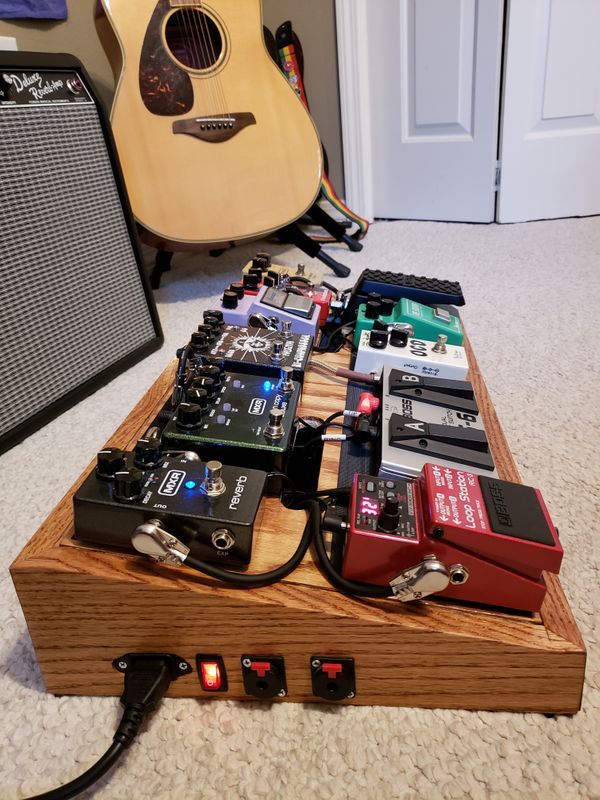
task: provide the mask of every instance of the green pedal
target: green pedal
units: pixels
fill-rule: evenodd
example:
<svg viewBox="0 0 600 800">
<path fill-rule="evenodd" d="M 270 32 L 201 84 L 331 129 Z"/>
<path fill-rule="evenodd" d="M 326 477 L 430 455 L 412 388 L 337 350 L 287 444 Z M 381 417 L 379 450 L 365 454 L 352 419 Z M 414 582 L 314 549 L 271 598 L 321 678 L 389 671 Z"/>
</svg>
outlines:
<svg viewBox="0 0 600 800">
<path fill-rule="evenodd" d="M 376 317 L 384 325 L 391 325 L 399 323 L 407 323 L 412 325 L 414 329 L 414 337 L 428 341 L 436 341 L 439 334 L 448 336 L 447 343 L 452 345 L 461 346 L 464 338 L 462 327 L 458 317 L 442 308 L 427 306 L 412 300 L 401 298 L 389 313 L 384 313 L 373 317 L 374 309 L 372 303 L 369 311 L 366 304 L 359 305 L 354 335 L 354 346 L 358 346 L 363 331 L 372 329 Z M 382 310 L 386 311 L 389 306 L 382 306 Z"/>
</svg>

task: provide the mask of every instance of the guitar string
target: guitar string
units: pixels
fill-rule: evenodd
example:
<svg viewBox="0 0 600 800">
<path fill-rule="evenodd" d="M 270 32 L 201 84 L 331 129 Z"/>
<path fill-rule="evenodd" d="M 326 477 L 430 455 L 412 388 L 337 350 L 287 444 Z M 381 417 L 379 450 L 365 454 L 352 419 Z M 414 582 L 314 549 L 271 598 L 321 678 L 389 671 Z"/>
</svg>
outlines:
<svg viewBox="0 0 600 800">
<path fill-rule="evenodd" d="M 199 37 L 194 34 L 194 25 L 197 33 L 198 31 L 196 13 L 195 9 L 190 6 L 186 1 L 186 11 L 189 27 L 190 37 L 193 47 L 191 53 L 193 59 L 195 50 L 195 66 L 200 72 L 203 63 L 201 55 L 202 51 L 202 44 Z M 218 97 L 214 91 L 212 86 L 208 85 L 208 91 L 209 97 L 206 98 L 209 104 L 207 116 L 211 113 L 210 105 L 216 104 L 218 107 Z"/>
<path fill-rule="evenodd" d="M 208 17 L 202 10 L 202 0 L 198 0 L 198 4 L 200 9 L 201 20 L 201 24 L 203 23 L 205 28 L 207 41 L 210 48 L 210 58 L 211 56 L 213 67 L 216 63 L 217 57 L 214 47 L 213 39 L 209 30 Z M 225 93 L 220 76 L 218 71 L 214 76 L 210 76 L 208 80 L 214 80 L 217 90 L 222 100 L 223 108 L 223 114 L 224 118 L 229 118 Z M 224 47 L 224 42 L 221 43 Z"/>
<path fill-rule="evenodd" d="M 187 17 L 185 8 L 179 6 L 179 10 L 175 13 L 180 15 L 179 19 L 181 20 L 181 43 L 182 51 L 180 60 L 185 64 L 185 62 L 189 57 L 190 51 L 193 59 L 193 51 L 191 37 L 191 30 L 189 26 L 189 21 Z"/>
<path fill-rule="evenodd" d="M 210 59 L 210 55 L 208 45 L 208 41 L 204 24 L 204 15 L 202 11 L 200 2 L 200 8 L 198 13 L 194 7 L 193 13 L 196 25 L 196 30 L 200 39 L 201 35 L 206 54 L 206 58 L 205 62 L 207 66 Z M 213 83 L 211 76 L 207 74 L 204 79 L 205 84 L 207 84 L 216 101 L 213 113 L 216 116 L 220 116 L 222 112 L 221 105 L 221 99 L 219 95 L 218 86 Z M 191 2 L 195 5 L 195 0 Z M 200 20 L 197 19 L 200 15 Z"/>
</svg>

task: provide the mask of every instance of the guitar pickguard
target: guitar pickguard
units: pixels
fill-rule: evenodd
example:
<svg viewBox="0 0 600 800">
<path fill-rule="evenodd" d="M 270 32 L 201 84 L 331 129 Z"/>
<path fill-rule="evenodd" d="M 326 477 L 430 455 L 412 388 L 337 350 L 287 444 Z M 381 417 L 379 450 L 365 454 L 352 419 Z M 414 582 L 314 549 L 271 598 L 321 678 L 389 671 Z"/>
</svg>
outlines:
<svg viewBox="0 0 600 800">
<path fill-rule="evenodd" d="M 194 102 L 194 94 L 191 80 L 188 74 L 174 63 L 164 46 L 161 33 L 163 19 L 170 9 L 169 0 L 159 0 L 151 18 L 145 36 L 140 58 L 139 79 L 141 97 L 148 111 L 159 116 L 174 116 L 187 113 L 192 109 Z"/>
</svg>

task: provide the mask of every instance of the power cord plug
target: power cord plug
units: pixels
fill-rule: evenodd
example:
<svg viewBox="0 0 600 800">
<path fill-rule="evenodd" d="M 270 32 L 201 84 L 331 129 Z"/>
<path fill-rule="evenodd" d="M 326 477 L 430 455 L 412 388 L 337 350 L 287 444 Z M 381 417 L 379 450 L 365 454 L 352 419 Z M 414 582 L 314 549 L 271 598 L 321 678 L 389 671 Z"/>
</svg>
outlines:
<svg viewBox="0 0 600 800">
<path fill-rule="evenodd" d="M 120 701 L 124 708 L 124 712 L 110 747 L 93 766 L 76 779 L 60 787 L 27 800 L 68 800 L 75 797 L 98 781 L 118 760 L 135 738 L 146 716 L 156 709 L 174 679 L 192 670 L 186 661 L 172 654 L 137 654 L 133 653 L 122 657 L 113 662 L 115 667 L 125 674 L 124 689 Z"/>
</svg>

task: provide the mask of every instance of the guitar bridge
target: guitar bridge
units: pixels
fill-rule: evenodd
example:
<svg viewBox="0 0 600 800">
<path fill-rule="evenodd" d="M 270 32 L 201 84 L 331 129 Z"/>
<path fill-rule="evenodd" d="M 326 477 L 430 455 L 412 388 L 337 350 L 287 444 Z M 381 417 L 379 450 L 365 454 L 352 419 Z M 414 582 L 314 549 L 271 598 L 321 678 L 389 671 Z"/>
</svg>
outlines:
<svg viewBox="0 0 600 800">
<path fill-rule="evenodd" d="M 217 116 L 209 116 L 175 121 L 172 126 L 174 134 L 186 134 L 207 142 L 221 142 L 231 139 L 246 127 L 256 124 L 256 118 L 252 112 L 242 112 Z"/>
</svg>

